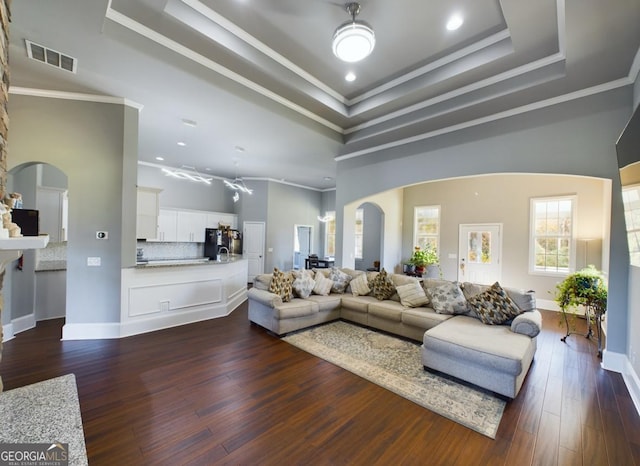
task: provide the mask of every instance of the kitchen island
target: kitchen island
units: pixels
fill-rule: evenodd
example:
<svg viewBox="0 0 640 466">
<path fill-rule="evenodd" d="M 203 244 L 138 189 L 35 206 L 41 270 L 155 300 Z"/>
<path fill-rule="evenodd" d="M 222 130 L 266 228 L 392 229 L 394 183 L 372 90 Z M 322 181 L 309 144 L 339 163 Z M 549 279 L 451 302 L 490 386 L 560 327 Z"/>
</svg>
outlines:
<svg viewBox="0 0 640 466">
<path fill-rule="evenodd" d="M 134 267 L 122 269 L 120 336 L 128 336 L 228 315 L 246 299 L 248 271 L 247 260 L 240 257 L 231 257 L 227 260 L 195 261 L 169 260 L 165 262 L 157 261 L 140 263 Z"/>
</svg>

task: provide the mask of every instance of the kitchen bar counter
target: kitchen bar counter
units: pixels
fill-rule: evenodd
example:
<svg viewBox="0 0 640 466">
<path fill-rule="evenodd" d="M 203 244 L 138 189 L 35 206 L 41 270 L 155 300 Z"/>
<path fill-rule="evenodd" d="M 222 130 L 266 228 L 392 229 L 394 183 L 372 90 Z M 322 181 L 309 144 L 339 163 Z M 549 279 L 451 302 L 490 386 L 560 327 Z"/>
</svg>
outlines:
<svg viewBox="0 0 640 466">
<path fill-rule="evenodd" d="M 219 265 L 238 262 L 243 260 L 241 256 L 229 256 L 229 258 L 219 258 L 215 260 L 211 260 L 208 258 L 193 258 L 175 259 L 171 258 L 163 259 L 158 259 L 140 260 L 136 263 L 136 267 L 171 267 L 189 265 Z"/>
<path fill-rule="evenodd" d="M 236 256 L 227 261 L 182 261 L 178 260 L 154 261 L 122 269 L 120 335 L 127 336 L 228 315 L 246 299 L 248 275 L 247 260 Z"/>
</svg>

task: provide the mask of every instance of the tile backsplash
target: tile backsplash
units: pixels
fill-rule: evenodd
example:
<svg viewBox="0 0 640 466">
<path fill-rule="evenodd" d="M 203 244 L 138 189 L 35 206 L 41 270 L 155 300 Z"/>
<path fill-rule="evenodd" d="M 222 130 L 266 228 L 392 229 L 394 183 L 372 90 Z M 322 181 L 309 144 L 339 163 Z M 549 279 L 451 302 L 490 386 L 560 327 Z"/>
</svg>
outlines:
<svg viewBox="0 0 640 466">
<path fill-rule="evenodd" d="M 143 251 L 142 258 L 146 260 L 171 259 L 181 259 L 202 258 L 204 255 L 204 247 L 203 243 L 191 243 L 169 242 L 155 242 L 137 241 L 137 248 L 142 248 Z"/>
<path fill-rule="evenodd" d="M 50 261 L 66 261 L 67 255 L 67 242 L 53 243 L 49 242 L 45 248 L 36 250 L 37 260 L 41 262 Z"/>
</svg>

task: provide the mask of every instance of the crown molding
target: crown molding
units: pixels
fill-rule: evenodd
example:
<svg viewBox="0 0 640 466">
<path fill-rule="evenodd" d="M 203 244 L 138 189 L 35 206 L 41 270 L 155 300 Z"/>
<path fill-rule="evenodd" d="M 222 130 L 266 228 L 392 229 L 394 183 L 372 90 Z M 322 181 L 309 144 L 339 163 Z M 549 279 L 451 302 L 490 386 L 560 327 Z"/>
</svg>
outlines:
<svg viewBox="0 0 640 466">
<path fill-rule="evenodd" d="M 9 94 L 22 95 L 57 99 L 81 101 L 125 105 L 141 111 L 144 107 L 143 105 L 128 99 L 119 97 L 108 96 L 61 91 L 10 86 L 9 90 Z"/>
</svg>

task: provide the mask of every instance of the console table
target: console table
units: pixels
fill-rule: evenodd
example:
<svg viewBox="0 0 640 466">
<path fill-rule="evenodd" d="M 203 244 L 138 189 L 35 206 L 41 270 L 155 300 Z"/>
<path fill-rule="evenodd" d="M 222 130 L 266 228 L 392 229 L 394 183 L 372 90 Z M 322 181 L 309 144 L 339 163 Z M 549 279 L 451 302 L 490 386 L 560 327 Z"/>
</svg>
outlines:
<svg viewBox="0 0 640 466">
<path fill-rule="evenodd" d="M 335 263 L 335 259 L 324 259 L 320 258 L 316 259 L 314 257 L 313 262 L 318 264 L 314 267 L 321 268 L 328 268 L 333 267 Z M 305 269 L 309 269 L 311 268 L 310 264 L 310 260 L 309 258 L 305 258 Z"/>
</svg>

